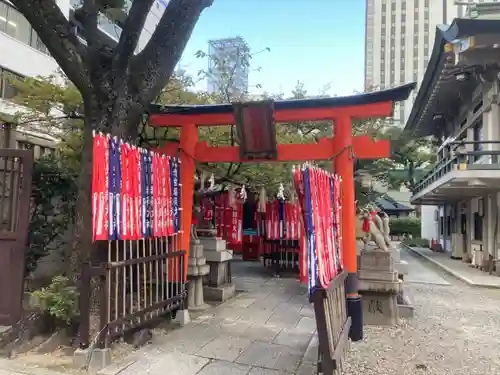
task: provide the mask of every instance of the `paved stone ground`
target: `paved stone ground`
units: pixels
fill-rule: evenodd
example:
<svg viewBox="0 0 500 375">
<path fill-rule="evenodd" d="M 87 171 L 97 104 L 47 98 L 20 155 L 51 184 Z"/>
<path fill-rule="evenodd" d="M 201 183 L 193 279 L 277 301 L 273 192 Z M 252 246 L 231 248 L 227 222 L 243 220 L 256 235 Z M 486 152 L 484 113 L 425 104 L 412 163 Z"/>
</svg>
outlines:
<svg viewBox="0 0 500 375">
<path fill-rule="evenodd" d="M 444 253 L 434 252 L 427 248 L 414 247 L 410 250 L 421 256 L 429 262 L 439 267 L 446 272 L 461 280 L 471 286 L 494 288 L 500 289 L 500 277 L 493 275 L 489 275 L 488 273 L 472 267 L 460 260 L 455 260 L 450 258 L 450 253 Z"/>
<path fill-rule="evenodd" d="M 471 287 L 439 271 L 422 260 L 403 252 L 402 254 L 411 264 L 420 263 L 415 274 L 413 269 L 407 279 L 419 281 L 416 283 L 407 282 L 406 288 L 415 306 L 415 317 L 394 327 L 365 327 L 365 340 L 361 343 L 353 343 L 345 370 L 345 375 L 411 375 L 415 374 L 438 375 L 448 374 L 453 375 L 493 375 L 500 374 L 500 357 L 498 353 L 500 338 L 500 290 Z M 440 280 L 447 282 L 451 285 L 438 285 Z M 422 279 L 432 284 L 422 284 Z"/>
<path fill-rule="evenodd" d="M 305 355 L 315 329 L 314 314 L 307 301 L 306 288 L 294 279 L 283 278 L 277 279 L 268 277 L 259 263 L 234 262 L 233 270 L 236 286 L 240 292 L 236 298 L 210 310 L 194 319 L 191 324 L 160 337 L 156 336 L 152 344 L 142 349 L 117 367 L 108 368 L 102 373 L 113 374 L 120 370 L 120 375 L 136 375 L 141 373 L 156 374 L 164 374 L 167 370 L 169 375 L 278 375 L 284 373 L 305 375 L 312 374 L 312 364 L 306 360 Z"/>
<path fill-rule="evenodd" d="M 315 355 L 313 335 L 314 327 L 313 313 L 306 300 L 305 288 L 292 279 L 272 279 L 263 276 L 261 265 L 236 262 L 234 271 L 238 288 L 241 292 L 238 297 L 197 317 L 191 325 L 178 329 L 163 336 L 156 336 L 153 343 L 128 357 L 125 361 L 107 369 L 102 374 L 138 375 L 142 374 L 195 375 L 313 375 Z M 348 375 L 475 375 L 500 375 L 500 357 L 497 352 L 500 339 L 500 290 L 472 287 L 449 276 L 422 259 L 409 254 L 402 250 L 402 258 L 409 262 L 410 273 L 407 277 L 406 289 L 416 308 L 415 317 L 394 327 L 365 327 L 365 340 L 360 343 L 353 343 L 342 374 Z M 40 369 L 24 368 L 15 361 L 0 360 L 0 375 L 54 375 L 55 373 Z"/>
</svg>

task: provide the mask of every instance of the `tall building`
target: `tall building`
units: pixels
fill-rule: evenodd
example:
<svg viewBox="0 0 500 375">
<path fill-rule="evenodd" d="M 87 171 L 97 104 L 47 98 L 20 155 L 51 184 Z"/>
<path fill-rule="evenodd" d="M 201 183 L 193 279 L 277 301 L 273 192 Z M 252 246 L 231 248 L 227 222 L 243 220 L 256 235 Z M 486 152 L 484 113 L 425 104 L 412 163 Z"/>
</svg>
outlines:
<svg viewBox="0 0 500 375">
<path fill-rule="evenodd" d="M 436 26 L 440 24 L 450 24 L 458 15 L 459 7 L 455 5 L 455 0 L 366 0 L 365 61 L 365 90 L 389 88 L 410 82 L 421 82 L 432 51 Z M 417 89 L 410 98 L 395 108 L 394 120 L 403 126 L 409 115 Z"/>
<path fill-rule="evenodd" d="M 208 92 L 213 93 L 226 94 L 231 98 L 240 97 L 248 92 L 249 84 L 249 57 L 250 51 L 248 45 L 244 39 L 240 37 L 235 37 L 231 38 L 219 39 L 209 41 L 208 52 L 208 67 L 207 88 Z"/>
<path fill-rule="evenodd" d="M 16 96 L 16 88 L 9 82 L 8 75 L 23 77 L 47 76 L 57 73 L 58 66 L 36 33 L 25 18 L 9 1 L 0 0 L 0 63 L 0 148 L 33 148 L 36 156 L 42 155 L 55 148 L 58 140 L 53 134 L 48 134 L 47 127 L 33 123 L 25 124 L 21 126 L 11 126 L 15 115 L 26 109 L 12 102 L 12 98 Z M 153 6 L 148 16 L 138 44 L 138 49 L 143 48 L 149 39 L 157 24 L 165 8 L 166 0 L 157 0 Z M 55 0 L 65 17 L 71 20 L 77 34 L 84 40 L 84 33 L 74 16 L 74 6 L 81 6 L 81 0 Z M 117 24 L 102 17 L 99 21 L 99 27 L 101 32 L 108 37 L 110 43 L 116 43 L 121 33 L 121 29 Z"/>
</svg>

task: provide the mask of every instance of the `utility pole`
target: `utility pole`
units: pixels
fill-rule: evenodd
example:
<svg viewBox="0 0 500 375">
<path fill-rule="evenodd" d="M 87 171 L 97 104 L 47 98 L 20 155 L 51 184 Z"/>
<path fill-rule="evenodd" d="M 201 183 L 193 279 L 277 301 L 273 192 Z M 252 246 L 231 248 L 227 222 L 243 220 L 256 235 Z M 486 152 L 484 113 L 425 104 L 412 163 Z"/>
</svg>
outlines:
<svg viewBox="0 0 500 375">
<path fill-rule="evenodd" d="M 443 12 L 443 23 L 445 26 L 448 22 L 447 21 L 447 4 L 448 0 L 443 0 L 443 8 L 442 6 Z"/>
</svg>

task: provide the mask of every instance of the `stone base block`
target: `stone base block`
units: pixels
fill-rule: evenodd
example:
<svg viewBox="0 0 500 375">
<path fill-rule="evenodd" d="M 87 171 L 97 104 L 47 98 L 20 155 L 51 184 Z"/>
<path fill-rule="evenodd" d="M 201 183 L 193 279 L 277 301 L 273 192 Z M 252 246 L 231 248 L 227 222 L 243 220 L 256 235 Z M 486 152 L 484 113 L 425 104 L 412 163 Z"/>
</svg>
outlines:
<svg viewBox="0 0 500 375">
<path fill-rule="evenodd" d="M 205 250 L 205 257 L 208 262 L 223 262 L 228 261 L 233 259 L 233 251 L 231 250 L 224 250 L 220 251 L 212 250 Z"/>
<path fill-rule="evenodd" d="M 231 272 L 231 261 L 227 261 L 223 262 L 210 262 L 206 263 L 210 266 L 210 275 L 205 278 L 205 282 L 208 286 L 217 287 L 232 283 Z"/>
<path fill-rule="evenodd" d="M 226 241 L 221 239 L 213 238 L 207 237 L 209 238 L 200 238 L 200 243 L 202 244 L 205 251 L 210 250 L 221 251 L 226 249 Z"/>
<path fill-rule="evenodd" d="M 234 296 L 236 291 L 235 286 L 232 282 L 231 284 L 227 284 L 222 286 L 216 287 L 204 286 L 204 298 L 208 301 L 222 302 L 226 301 Z"/>
<path fill-rule="evenodd" d="M 403 301 L 400 301 L 403 303 L 398 303 L 398 314 L 400 318 L 413 318 L 415 315 L 415 306 L 412 305 L 410 300 L 407 295 L 402 297 Z"/>
<path fill-rule="evenodd" d="M 398 279 L 398 272 L 394 271 L 395 272 L 376 271 L 362 269 L 358 271 L 358 279 L 369 280 L 373 280 L 391 282 L 396 282 Z"/>
<path fill-rule="evenodd" d="M 363 318 L 364 324 L 371 325 L 394 325 L 398 323 L 399 318 L 398 313 L 397 296 L 393 294 L 375 293 L 362 293 L 362 298 Z"/>
<path fill-rule="evenodd" d="M 176 313 L 175 319 L 173 321 L 178 324 L 182 326 L 186 325 L 191 322 L 190 318 L 189 311 L 188 309 L 184 309 L 182 310 L 178 310 Z"/>
<path fill-rule="evenodd" d="M 401 262 L 397 262 L 395 266 L 398 274 L 401 275 L 408 275 L 408 263 L 405 261 L 399 261 Z"/>
<path fill-rule="evenodd" d="M 203 264 L 205 265 L 197 266 L 188 265 L 188 276 L 203 276 L 208 274 L 210 270 L 210 266 L 207 264 Z"/>
<path fill-rule="evenodd" d="M 86 369 L 90 372 L 95 373 L 110 365 L 112 361 L 111 352 L 110 348 L 104 349 L 97 349 L 99 348 L 91 350 L 89 349 L 79 349 L 75 350 L 73 357 L 73 364 L 75 368 L 82 369 Z"/>
<path fill-rule="evenodd" d="M 389 252 L 390 252 L 391 256 L 395 262 L 396 263 L 400 262 L 401 261 L 400 250 L 399 248 L 391 248 Z"/>
<path fill-rule="evenodd" d="M 366 279 L 359 279 L 359 285 L 358 287 L 361 292 L 382 293 L 394 294 L 396 295 L 401 292 L 403 284 L 401 280 L 394 281 L 389 281 Z"/>
<path fill-rule="evenodd" d="M 364 250 L 360 257 L 360 264 L 359 269 L 362 270 L 382 271 L 391 272 L 395 272 L 395 263 L 392 257 L 390 252 L 381 250 Z"/>
</svg>

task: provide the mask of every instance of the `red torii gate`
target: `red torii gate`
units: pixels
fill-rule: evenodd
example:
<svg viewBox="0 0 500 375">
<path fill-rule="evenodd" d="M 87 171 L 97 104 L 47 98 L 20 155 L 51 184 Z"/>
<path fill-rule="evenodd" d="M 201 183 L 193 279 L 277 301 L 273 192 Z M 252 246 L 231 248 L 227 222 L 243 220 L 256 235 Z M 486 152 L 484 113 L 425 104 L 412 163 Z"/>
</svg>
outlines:
<svg viewBox="0 0 500 375">
<path fill-rule="evenodd" d="M 322 138 L 317 144 L 277 144 L 277 157 L 272 159 L 252 160 L 241 158 L 239 146 L 210 147 L 206 142 L 199 142 L 197 126 L 210 126 L 231 125 L 236 123 L 233 104 L 182 106 L 160 106 L 154 105 L 150 107 L 149 122 L 153 127 L 180 127 L 180 142 L 166 144 L 161 150 L 167 155 L 174 156 L 179 154 L 182 165 L 181 179 L 183 212 L 181 225 L 183 230 L 181 244 L 182 248 L 189 251 L 194 189 L 195 161 L 202 163 L 227 162 L 278 162 L 334 159 L 334 171 L 341 176 L 343 184 L 342 193 L 342 238 L 344 266 L 348 273 L 346 284 L 348 310 L 352 320 L 351 340 L 358 341 L 362 335 L 361 301 L 358 293 L 355 224 L 354 162 L 350 152 L 342 152 L 351 147 L 355 157 L 365 159 L 390 158 L 390 144 L 388 140 L 375 141 L 367 136 L 352 136 L 352 120 L 385 117 L 392 116 L 395 102 L 406 100 L 415 87 L 413 83 L 387 90 L 343 97 L 278 101 L 273 103 L 273 113 L 275 122 L 319 121 L 330 120 L 334 121 L 334 138 Z"/>
</svg>

